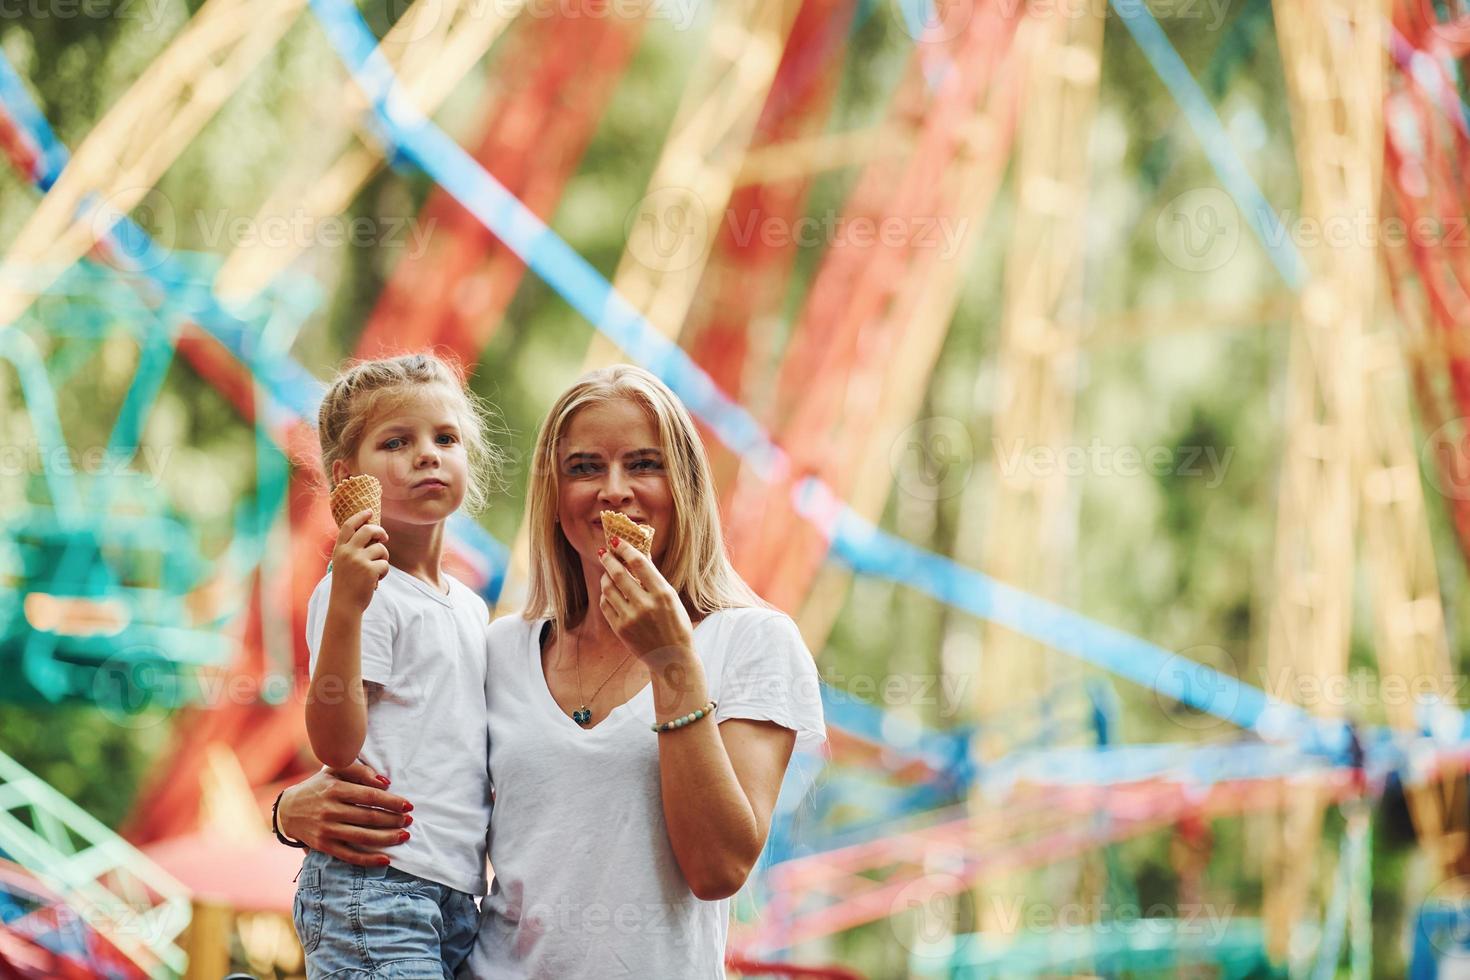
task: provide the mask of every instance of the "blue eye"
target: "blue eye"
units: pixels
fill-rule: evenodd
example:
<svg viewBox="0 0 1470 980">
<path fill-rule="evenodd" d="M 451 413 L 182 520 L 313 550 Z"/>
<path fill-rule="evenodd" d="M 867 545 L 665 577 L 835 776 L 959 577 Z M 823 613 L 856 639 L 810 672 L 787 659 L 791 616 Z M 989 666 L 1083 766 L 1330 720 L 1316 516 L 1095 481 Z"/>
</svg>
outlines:
<svg viewBox="0 0 1470 980">
<path fill-rule="evenodd" d="M 441 433 L 440 438 L 449 441 L 445 444 L 452 444 L 458 440 L 454 435 L 447 433 Z"/>
<path fill-rule="evenodd" d="M 662 465 L 659 460 L 651 458 L 643 458 L 634 462 L 634 469 L 641 468 L 647 470 L 657 470 L 662 469 Z"/>
<path fill-rule="evenodd" d="M 381 448 L 388 449 L 398 448 L 393 444 L 403 442 L 399 437 L 394 437 L 384 442 Z"/>
</svg>

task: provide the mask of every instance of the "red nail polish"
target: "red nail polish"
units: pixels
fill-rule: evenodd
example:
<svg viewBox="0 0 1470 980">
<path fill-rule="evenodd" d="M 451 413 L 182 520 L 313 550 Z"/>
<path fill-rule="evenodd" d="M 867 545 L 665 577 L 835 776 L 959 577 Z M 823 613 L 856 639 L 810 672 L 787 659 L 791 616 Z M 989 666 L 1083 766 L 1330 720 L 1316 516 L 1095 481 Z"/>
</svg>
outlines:
<svg viewBox="0 0 1470 980">
<path fill-rule="evenodd" d="M 390 786 L 390 780 L 381 776 L 376 777 L 380 783 L 385 787 Z"/>
<path fill-rule="evenodd" d="M 390 859 L 385 856 L 379 858 L 377 862 L 376 862 L 378 866 L 383 867 L 390 865 Z"/>
<path fill-rule="evenodd" d="M 408 812 L 413 809 L 413 805 L 409 802 L 405 802 L 403 808 L 403 812 Z"/>
<path fill-rule="evenodd" d="M 620 540 L 615 534 L 610 540 L 610 545 L 615 549 L 619 546 Z"/>
<path fill-rule="evenodd" d="M 413 817 L 410 815 L 405 818 L 405 822 L 404 826 L 406 827 L 411 825 L 413 821 Z"/>
<path fill-rule="evenodd" d="M 410 838 L 409 832 L 405 831 L 401 831 L 398 839 L 400 843 L 408 841 Z"/>
<path fill-rule="evenodd" d="M 606 549 L 600 547 L 597 552 L 599 557 L 603 557 L 606 553 Z"/>
</svg>

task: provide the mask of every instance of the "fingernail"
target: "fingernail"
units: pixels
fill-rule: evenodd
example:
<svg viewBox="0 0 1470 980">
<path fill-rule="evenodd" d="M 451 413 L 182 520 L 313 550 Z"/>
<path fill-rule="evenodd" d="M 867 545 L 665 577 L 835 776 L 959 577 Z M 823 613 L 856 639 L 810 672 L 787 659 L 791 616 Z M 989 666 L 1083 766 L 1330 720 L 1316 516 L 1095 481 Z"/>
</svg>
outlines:
<svg viewBox="0 0 1470 980">
<path fill-rule="evenodd" d="M 390 780 L 382 776 L 378 776 L 377 778 L 380 783 L 385 787 L 390 785 Z"/>
<path fill-rule="evenodd" d="M 413 821 L 413 817 L 410 815 L 405 818 L 405 822 L 404 826 L 406 827 L 411 825 Z"/>
<path fill-rule="evenodd" d="M 390 865 L 390 859 L 385 856 L 383 856 L 378 859 L 377 864 L 381 867 Z"/>
<path fill-rule="evenodd" d="M 607 550 L 603 548 L 598 548 L 598 556 L 601 557 L 605 556 Z"/>
<path fill-rule="evenodd" d="M 413 805 L 409 802 L 405 802 L 403 808 L 403 812 L 408 812 L 413 810 Z"/>
<path fill-rule="evenodd" d="M 409 832 L 405 831 L 401 831 L 398 839 L 399 843 L 405 842 L 409 840 L 410 836 Z"/>
<path fill-rule="evenodd" d="M 615 534 L 610 540 L 610 546 L 615 549 L 619 546 L 620 540 Z"/>
</svg>

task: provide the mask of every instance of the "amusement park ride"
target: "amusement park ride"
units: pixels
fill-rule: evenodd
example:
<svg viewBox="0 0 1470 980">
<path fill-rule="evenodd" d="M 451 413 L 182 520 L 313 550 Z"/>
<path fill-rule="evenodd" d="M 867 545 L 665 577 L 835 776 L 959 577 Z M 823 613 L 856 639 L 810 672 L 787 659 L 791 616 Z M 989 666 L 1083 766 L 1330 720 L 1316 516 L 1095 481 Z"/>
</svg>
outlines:
<svg viewBox="0 0 1470 980">
<path fill-rule="evenodd" d="M 28 497 L 41 499 L 0 514 L 0 665 L 5 699 L 95 703 L 100 711 L 178 708 L 169 747 L 118 836 L 8 758 L 0 756 L 0 966 L 19 976 L 221 976 L 231 940 L 261 970 L 291 962 L 278 891 L 186 879 L 199 847 L 236 855 L 242 879 L 276 870 L 261 858 L 259 814 L 278 787 L 307 774 L 301 711 L 291 708 L 306 665 L 305 600 L 319 577 L 333 529 L 311 463 L 319 385 L 289 354 L 316 287 L 292 269 L 293 247 L 242 246 L 224 257 L 170 253 L 126 218 L 286 32 L 314 19 L 354 74 L 336 96 L 338 130 L 318 133 L 261 206 L 259 217 L 341 214 L 384 161 L 421 167 L 439 182 L 424 208 L 429 250 L 400 260 L 363 331 L 356 354 L 431 346 L 476 364 L 529 268 L 598 326 L 586 364 L 643 358 L 681 394 L 706 428 L 739 570 L 767 598 L 795 615 L 820 658 L 853 574 L 883 574 L 985 618 L 985 681 L 972 724 L 940 733 L 831 689 L 824 692 L 831 735 L 829 757 L 799 758 L 779 805 L 769 858 L 732 933 L 731 967 L 747 975 L 851 976 L 839 968 L 792 965 L 823 953 L 822 940 L 890 918 L 904 935 L 946 901 L 971 892 L 1014 893 L 1019 874 L 1083 855 L 1104 855 L 1110 889 L 1131 887 L 1117 875 L 1111 845 L 1149 831 L 1174 830 L 1182 876 L 1197 887 L 1210 819 L 1260 812 L 1271 828 L 1263 919 L 1237 921 L 1207 947 L 1185 928 L 1131 938 L 1118 929 L 1042 946 L 984 923 L 970 936 L 945 927 L 910 944 L 913 976 L 984 976 L 1210 963 L 1222 976 L 1314 963 L 1329 972 L 1349 944 L 1354 976 L 1367 976 L 1366 802 L 1391 783 L 1404 787 L 1420 842 L 1441 880 L 1469 872 L 1465 717 L 1449 695 L 1453 676 L 1410 406 L 1452 451 L 1470 438 L 1470 257 L 1446 238 L 1301 250 L 1267 234 L 1277 226 L 1208 101 L 1145 6 L 1116 0 L 1117 21 L 1142 49 L 1181 109 L 1247 224 L 1260 235 L 1295 304 L 1267 652 L 1272 677 L 1345 671 L 1353 611 L 1355 549 L 1363 550 L 1381 674 L 1433 678 L 1438 687 L 1416 704 L 1397 705 L 1374 729 L 1197 667 L 1210 685 L 1159 684 L 1162 694 L 1250 729 L 1230 745 L 1119 745 L 1113 689 L 1082 663 L 1140 678 L 1107 652 L 1168 653 L 1046 602 L 1076 545 L 1065 476 L 998 472 L 985 516 L 983 575 L 884 539 L 875 529 L 893 485 L 888 449 L 920 414 L 974 243 L 1009 171 L 1015 202 L 1007 253 L 995 417 L 996 443 L 1059 447 L 1069 443 L 1087 313 L 1082 288 L 1091 131 L 1101 74 L 1105 11 L 1085 2 L 900 4 L 914 43 L 880 124 L 854 133 L 830 130 L 848 38 L 874 12 L 850 0 L 732 0 L 709 9 L 697 60 L 610 285 L 636 316 L 614 323 L 524 237 L 560 246 L 546 226 L 656 8 L 524 14 L 517 3 L 415 0 L 368 59 L 350 43 L 365 30 L 344 0 L 208 0 L 74 152 L 60 145 L 31 96 L 0 57 L 0 142 L 12 165 L 41 193 L 0 267 L 0 353 L 13 367 L 38 441 L 64 449 L 55 396 L 78 354 L 121 335 L 137 348 L 137 370 L 109 439 L 110 459 L 137 455 L 142 426 L 176 351 L 256 432 L 257 492 L 239 506 L 226 561 L 204 562 L 196 532 L 122 466 L 89 482 L 48 470 Z M 1292 110 L 1302 214 L 1327 223 L 1387 210 L 1409 222 L 1464 226 L 1470 119 L 1458 77 L 1470 29 L 1406 0 L 1392 10 L 1365 0 L 1285 0 L 1272 6 Z M 959 249 L 916 248 L 912 238 L 827 249 L 790 326 L 788 341 L 773 325 L 780 319 L 799 245 L 740 231 L 804 215 L 816 174 L 854 167 L 846 221 L 920 214 L 964 230 Z M 503 613 L 524 589 L 525 531 L 507 548 L 465 518 L 454 525 L 451 563 Z M 426 118 L 469 78 L 498 39 L 467 154 L 448 162 L 425 160 L 422 141 L 443 135 Z M 1462 941 L 1439 934 L 1464 920 L 1470 896 L 1446 897 L 1420 919 L 1436 939 L 1416 945 L 1416 971 Z M 1470 559 L 1470 485 L 1459 470 L 1464 452 L 1436 455 L 1463 555 Z M 1337 803 L 1351 814 L 1335 876 L 1318 872 L 1325 808 Z M 246 682 L 259 698 L 197 704 L 201 676 Z M 522 208 L 511 221 L 473 196 L 506 191 Z M 1229 686 L 1253 711 L 1229 711 L 1199 692 Z M 1023 615 L 1027 607 L 1069 624 L 1060 634 Z"/>
</svg>

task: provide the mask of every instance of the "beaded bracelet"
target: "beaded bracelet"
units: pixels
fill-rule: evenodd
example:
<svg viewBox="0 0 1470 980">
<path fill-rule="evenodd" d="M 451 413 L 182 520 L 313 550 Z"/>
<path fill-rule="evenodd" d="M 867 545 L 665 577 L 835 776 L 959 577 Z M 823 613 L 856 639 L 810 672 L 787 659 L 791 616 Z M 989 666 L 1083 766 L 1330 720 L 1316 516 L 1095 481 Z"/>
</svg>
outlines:
<svg viewBox="0 0 1470 980">
<path fill-rule="evenodd" d="M 685 726 L 701 719 L 707 715 L 712 715 L 717 705 L 717 701 L 711 699 L 704 707 L 696 711 L 660 724 L 655 724 L 650 727 L 653 732 L 661 734 Z"/>
</svg>

